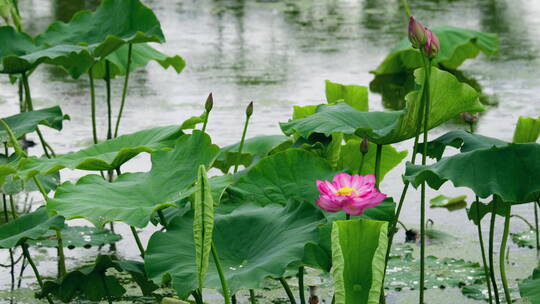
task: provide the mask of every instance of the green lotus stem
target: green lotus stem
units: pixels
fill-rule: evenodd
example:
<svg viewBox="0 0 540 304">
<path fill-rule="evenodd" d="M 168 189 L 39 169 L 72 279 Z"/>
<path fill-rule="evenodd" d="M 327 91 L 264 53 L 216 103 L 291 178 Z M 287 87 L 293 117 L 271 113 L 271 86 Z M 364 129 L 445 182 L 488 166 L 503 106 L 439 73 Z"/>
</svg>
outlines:
<svg viewBox="0 0 540 304">
<path fill-rule="evenodd" d="M 60 229 L 56 229 L 55 228 L 58 245 L 57 251 L 58 257 L 58 278 L 59 278 L 63 277 L 66 273 L 65 257 L 63 247 L 63 242 L 61 233 Z"/>
<path fill-rule="evenodd" d="M 291 304 L 296 304 L 296 301 L 292 292 L 290 288 L 290 287 L 286 281 L 282 276 L 279 280 L 283 287 L 288 297 Z"/>
<path fill-rule="evenodd" d="M 237 304 L 237 299 L 235 294 L 233 294 L 231 298 L 231 300 L 232 304 Z"/>
<path fill-rule="evenodd" d="M 411 17 L 412 16 L 409 5 L 407 0 L 402 0 L 402 3 L 406 13 L 408 17 Z"/>
<path fill-rule="evenodd" d="M 424 180 L 421 186 L 420 225 L 420 234 L 421 238 L 420 243 L 420 268 L 419 301 L 420 304 L 424 303 L 425 270 L 425 228 L 426 204 L 426 184 Z M 430 83 L 431 61 L 426 54 L 422 53 L 425 73 L 424 86 L 424 98 L 425 102 L 424 106 L 423 135 L 423 140 L 424 144 L 422 154 L 422 165 L 426 165 L 429 124 L 430 104 Z"/>
<path fill-rule="evenodd" d="M 506 272 L 505 269 L 505 252 L 507 244 L 509 233 L 510 220 L 511 204 L 509 204 L 505 217 L 503 236 L 501 244 L 499 257 L 500 257 L 499 263 L 503 287 L 506 300 L 507 303 L 512 303 L 510 290 L 509 290 Z"/>
<path fill-rule="evenodd" d="M 492 212 L 490 222 L 490 229 L 489 240 L 488 255 L 490 271 L 492 285 L 496 304 L 500 304 L 499 294 L 495 276 L 494 257 L 494 232 L 495 228 L 496 210 L 497 200 L 493 200 Z"/>
<path fill-rule="evenodd" d="M 15 265 L 13 256 L 13 252 L 11 248 L 9 248 L 10 261 L 11 265 L 10 265 L 11 285 L 11 291 L 13 291 L 15 282 L 14 269 Z M 2 193 L 4 214 L 5 219 L 5 223 L 9 223 L 9 217 L 7 209 L 7 202 L 6 195 Z"/>
<path fill-rule="evenodd" d="M 14 148 L 15 152 L 16 155 L 22 157 L 26 157 L 26 152 L 22 149 L 13 132 L 9 126 L 4 120 L 0 119 L 0 125 L 5 129 L 8 134 L 11 143 Z"/>
<path fill-rule="evenodd" d="M 18 85 L 19 104 L 19 109 L 21 113 L 26 111 L 25 106 L 25 105 L 23 97 L 23 87 L 22 80 L 19 80 Z"/>
<path fill-rule="evenodd" d="M 481 252 L 484 271 L 486 282 L 486 283 L 488 290 L 488 295 L 490 304 L 493 303 L 492 292 L 491 288 L 490 275 L 489 269 L 487 263 L 485 250 L 482 231 L 481 224 L 481 220 L 479 220 L 477 227 L 477 231 L 479 239 L 480 248 Z M 477 214 L 480 214 L 480 210 L 479 205 L 480 204 L 478 196 L 476 196 L 476 208 Z"/>
<path fill-rule="evenodd" d="M 130 228 L 136 242 L 136 244 L 141 254 L 141 256 L 144 260 L 145 254 L 145 250 L 139 237 L 138 232 L 137 232 L 135 227 L 134 226 L 130 226 Z"/>
<path fill-rule="evenodd" d="M 394 237 L 396 233 L 396 229 L 402 209 L 410 183 L 408 181 L 404 181 L 404 185 L 396 211 L 394 219 L 391 223 L 388 232 L 389 237 L 387 249 L 385 259 L 385 265 L 382 285 L 381 290 L 380 302 L 385 304 L 384 287 L 384 281 L 389 257 L 391 250 Z M 424 108 L 424 97 L 425 87 L 422 91 L 422 94 L 420 98 L 420 107 L 418 113 L 418 120 L 413 147 L 413 151 L 411 158 L 411 163 L 414 164 L 416 163 L 417 152 L 422 123 Z"/>
<path fill-rule="evenodd" d="M 16 208 L 14 202 L 13 195 L 9 195 L 9 196 L 11 211 L 13 219 L 16 219 L 18 217 L 17 214 Z"/>
<path fill-rule="evenodd" d="M 28 249 L 28 245 L 25 243 L 21 244 L 21 245 L 23 252 L 23 254 L 33 270 L 37 280 L 40 287 L 41 288 L 43 288 L 43 282 L 38 270 L 29 253 Z M 55 303 L 52 300 L 49 295 L 46 295 L 46 300 L 47 298 L 48 303 L 53 304 Z"/>
<path fill-rule="evenodd" d="M 158 210 L 157 213 L 160 220 L 160 222 L 165 229 L 168 229 L 168 224 L 167 220 L 162 211 L 163 210 Z"/>
<path fill-rule="evenodd" d="M 122 116 L 126 98 L 128 85 L 129 81 L 130 70 L 132 59 L 132 43 L 128 43 L 128 52 L 127 59 L 126 72 L 122 93 L 121 102 L 119 112 L 117 117 L 114 135 L 115 139 L 118 135 L 118 132 L 120 123 Z"/>
<path fill-rule="evenodd" d="M 88 74 L 89 76 L 91 104 L 91 109 L 92 131 L 94 145 L 98 143 L 98 141 L 96 123 L 96 107 L 95 88 L 93 74 L 93 70 L 92 66 L 89 70 Z"/>
<path fill-rule="evenodd" d="M 533 203 L 534 205 L 535 226 L 536 243 L 537 255 L 540 251 L 540 245 L 539 226 L 538 207 L 540 204 L 540 200 L 535 203 Z"/>
<path fill-rule="evenodd" d="M 299 291 L 300 304 L 305 304 L 305 298 L 304 279 L 304 267 L 302 266 L 303 267 L 299 267 L 298 275 Z"/>
<path fill-rule="evenodd" d="M 225 304 L 230 304 L 230 298 L 228 285 L 225 277 L 224 274 L 220 261 L 217 251 L 213 242 L 212 242 L 211 246 L 211 250 L 212 256 L 213 257 L 220 280 L 222 288 Z"/>
<path fill-rule="evenodd" d="M 248 106 L 246 110 L 246 118 L 240 143 L 238 152 L 233 173 L 237 173 L 239 164 L 241 158 L 241 154 L 243 149 L 245 138 L 246 135 L 249 122 L 251 116 L 253 111 L 253 102 L 251 102 Z"/>
<path fill-rule="evenodd" d="M 33 106 L 28 78 L 25 72 L 23 72 L 22 74 L 21 72 L 22 79 L 25 95 L 25 99 L 26 107 L 29 111 L 33 111 Z M 45 156 L 50 159 L 52 154 L 53 157 L 57 156 L 53 150 L 50 145 L 46 142 L 38 126 L 36 126 L 36 133 L 37 133 L 43 148 Z M 50 155 L 49 153 L 50 150 Z"/>
<path fill-rule="evenodd" d="M 375 167 L 375 174 L 376 182 L 375 186 L 378 190 L 381 179 L 381 164 L 382 150 L 383 146 L 381 144 L 377 144 L 376 154 Z"/>
<path fill-rule="evenodd" d="M 252 304 L 256 304 L 257 302 L 255 292 L 253 289 L 249 289 L 250 297 L 250 303 Z"/>
<path fill-rule="evenodd" d="M 45 202 L 46 203 L 47 203 L 48 197 L 46 192 L 40 181 L 38 180 L 36 176 L 33 176 L 32 178 L 37 187 L 38 187 L 39 191 L 43 197 Z"/>
<path fill-rule="evenodd" d="M 530 230 L 534 230 L 535 228 L 527 219 L 520 215 L 516 214 L 513 214 L 509 216 L 512 217 L 510 218 L 514 217 L 519 219 L 523 221 L 528 226 Z"/>
<path fill-rule="evenodd" d="M 111 139 L 112 137 L 112 119 L 111 98 L 111 84 L 110 65 L 110 61 L 106 60 L 105 61 L 105 78 L 104 78 L 106 86 L 106 92 L 107 114 L 107 120 L 108 124 L 107 135 L 107 139 Z"/>
<path fill-rule="evenodd" d="M 198 291 L 197 290 L 193 290 L 195 291 L 192 291 L 192 295 L 195 300 L 196 303 L 199 304 L 204 304 L 202 300 L 202 298 Z"/>
</svg>

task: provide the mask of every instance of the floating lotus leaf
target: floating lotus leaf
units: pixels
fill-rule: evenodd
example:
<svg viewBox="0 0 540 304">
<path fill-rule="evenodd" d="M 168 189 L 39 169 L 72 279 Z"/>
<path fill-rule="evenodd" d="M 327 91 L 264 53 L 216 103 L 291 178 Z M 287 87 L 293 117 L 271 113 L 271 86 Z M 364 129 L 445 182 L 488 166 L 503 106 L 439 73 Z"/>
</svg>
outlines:
<svg viewBox="0 0 540 304">
<path fill-rule="evenodd" d="M 438 65 L 446 69 L 456 69 L 467 59 L 476 57 L 480 51 L 487 55 L 493 55 L 498 51 L 499 43 L 497 35 L 460 28 L 447 26 L 435 27 L 432 30 L 437 36 L 440 42 L 440 50 L 437 57 L 433 61 L 433 65 Z M 372 72 L 377 75 L 403 73 L 423 66 L 421 55 L 418 50 L 413 49 L 409 40 L 405 38 L 398 43 L 398 44 L 378 67 Z"/>
<path fill-rule="evenodd" d="M 175 203 L 182 194 L 190 188 L 197 178 L 197 171 L 200 165 L 210 166 L 219 152 L 219 148 L 211 144 L 209 136 L 199 131 L 194 131 L 192 135 L 184 135 L 177 140 L 174 149 L 170 151 L 159 151 L 152 154 L 152 169 L 146 173 L 128 173 L 120 175 L 113 183 L 106 182 L 100 175 L 89 175 L 82 178 L 75 184 L 68 182 L 64 183 L 56 190 L 55 197 L 49 200 L 47 204 L 48 210 L 62 215 L 68 218 L 85 218 L 100 228 L 104 223 L 112 221 L 121 221 L 136 227 L 145 227 L 155 211 L 170 206 L 175 207 Z"/>
<path fill-rule="evenodd" d="M 21 161 L 19 172 L 20 177 L 27 179 L 37 173 L 48 175 L 64 168 L 96 171 L 105 170 L 112 170 L 118 168 L 123 164 L 140 153 L 151 153 L 159 150 L 172 149 L 176 141 L 183 133 L 179 126 L 169 126 L 152 128 L 125 135 L 96 144 L 79 151 L 59 156 L 53 159 L 30 157 Z"/>
<path fill-rule="evenodd" d="M 184 68 L 186 64 L 184 60 L 179 55 L 172 56 L 168 56 L 159 51 L 147 44 L 142 43 L 132 45 L 131 62 L 130 71 L 132 71 L 139 67 L 144 67 L 151 61 L 155 61 L 162 67 L 165 69 L 172 67 L 179 74 Z M 126 75 L 129 45 L 124 45 L 119 48 L 107 56 L 105 59 L 98 62 L 92 68 L 94 78 L 104 78 L 105 74 L 105 60 L 108 60 L 110 64 L 110 77 L 114 78 L 119 75 Z"/>
<path fill-rule="evenodd" d="M 357 303 L 360 304 L 367 303 L 379 303 L 380 295 L 384 278 L 386 253 L 388 244 L 388 223 L 383 221 L 363 220 L 351 220 L 347 221 L 337 221 L 333 222 L 332 233 L 332 258 L 333 262 L 332 275 L 334 279 L 335 293 L 335 304 Z"/>
<path fill-rule="evenodd" d="M 322 133 L 328 136 L 335 132 L 340 132 L 346 134 L 355 134 L 361 137 L 368 136 L 371 142 L 379 144 L 391 144 L 415 137 L 417 129 L 418 113 L 420 109 L 420 100 L 424 75 L 424 69 L 417 69 L 414 74 L 416 83 L 421 87 L 417 90 L 410 93 L 406 96 L 407 104 L 405 111 L 381 112 L 360 112 L 343 103 L 339 103 L 334 106 L 328 106 L 322 105 L 317 108 L 317 113 L 301 119 L 296 119 L 280 125 L 284 133 L 288 135 L 296 133 L 303 137 L 307 138 L 313 133 Z M 430 95 L 431 105 L 430 112 L 429 129 L 434 128 L 463 112 L 475 112 L 482 111 L 483 107 L 478 100 L 478 93 L 468 85 L 460 82 L 450 73 L 432 67 L 430 83 Z"/>
<path fill-rule="evenodd" d="M 119 241 L 123 238 L 118 234 L 116 234 L 107 229 L 83 226 L 66 226 L 61 230 L 61 234 L 64 247 L 71 249 L 78 247 L 88 248 L 92 246 L 99 246 Z M 45 234 L 37 239 L 27 241 L 29 244 L 40 247 L 56 248 L 58 245 L 58 240 L 55 231 L 50 230 Z"/>
<path fill-rule="evenodd" d="M 37 43 L 50 46 L 69 45 L 80 45 L 88 47 L 94 57 L 105 57 L 126 43 L 164 42 L 165 38 L 160 27 L 159 21 L 152 11 L 138 0 L 104 0 L 95 12 L 85 11 L 80 11 L 75 14 L 68 24 L 58 21 L 51 24 L 45 32 L 36 37 Z"/>
<path fill-rule="evenodd" d="M 536 231 L 534 230 L 528 230 L 523 232 L 517 233 L 511 233 L 511 237 L 513 242 L 520 247 L 526 247 L 531 248 L 531 249 L 536 247 Z"/>
<path fill-rule="evenodd" d="M 519 289 L 520 295 L 524 298 L 528 300 L 533 304 L 540 304 L 540 267 L 535 269 L 534 270 L 532 276 L 519 284 Z"/>
<path fill-rule="evenodd" d="M 536 142 L 540 135 L 540 117 L 536 118 L 528 117 L 522 117 L 520 116 L 517 123 L 514 134 L 513 139 L 513 143 L 519 143 Z"/>
<path fill-rule="evenodd" d="M 265 135 L 261 136 L 258 136 L 251 138 L 245 140 L 241 155 L 238 154 L 239 144 L 241 143 L 237 143 L 222 148 L 220 153 L 213 166 L 223 171 L 221 172 L 227 173 L 231 167 L 233 167 L 239 159 L 239 164 L 247 168 L 249 166 L 253 164 L 276 148 L 290 139 L 289 137 L 281 135 Z"/>
<path fill-rule="evenodd" d="M 0 248 L 12 248 L 22 243 L 28 239 L 37 239 L 48 233 L 49 229 L 54 228 L 58 229 L 64 227 L 64 218 L 60 216 L 49 217 L 45 208 L 40 208 L 35 211 L 24 215 L 3 225 L 0 226 Z"/>
<path fill-rule="evenodd" d="M 425 288 L 441 288 L 452 287 L 461 288 L 465 286 L 471 286 L 485 282 L 485 276 L 483 267 L 478 263 L 452 258 L 439 258 L 432 256 L 426 256 L 426 265 Z M 385 288 L 394 290 L 411 289 L 419 289 L 419 284 L 418 278 L 419 270 L 419 261 L 412 256 L 413 249 L 410 245 L 396 244 L 392 247 L 392 251 L 388 263 L 385 282 Z"/>
<path fill-rule="evenodd" d="M 530 143 L 526 144 L 512 144 L 507 146 L 473 151 L 443 158 L 435 164 L 424 166 L 407 164 L 404 179 L 409 181 L 415 188 L 425 181 L 434 189 L 439 189 L 443 183 L 449 180 L 457 187 L 467 187 L 471 189 L 481 198 L 486 198 L 492 195 L 499 197 L 503 202 L 518 203 L 526 203 L 540 198 L 540 149 L 540 144 Z"/>
<path fill-rule="evenodd" d="M 248 172 L 229 187 L 228 191 L 230 200 L 235 203 L 255 203 L 260 205 L 277 204 L 285 205 L 290 200 L 313 202 L 318 198 L 318 191 L 316 185 L 316 179 L 325 180 L 332 179 L 336 172 L 332 169 L 327 161 L 309 152 L 298 149 L 288 149 L 288 150 L 271 155 L 260 160 L 257 164 L 250 168 Z"/>
<path fill-rule="evenodd" d="M 302 259 L 305 243 L 318 241 L 317 227 L 324 222 L 324 215 L 311 204 L 290 202 L 287 206 L 273 204 L 262 207 L 254 204 L 245 204 L 229 213 L 221 214 L 219 210 L 221 206 L 216 208 L 214 235 L 213 239 L 230 289 L 233 293 L 241 289 L 257 289 L 263 287 L 265 278 L 278 278 L 284 275 L 288 266 L 297 263 Z M 148 275 L 156 282 L 161 282 L 163 277 L 171 277 L 173 289 L 183 298 L 198 287 L 193 236 L 193 212 L 188 212 L 183 216 L 173 219 L 167 232 L 155 232 L 149 241 L 145 261 L 145 265 Z M 205 283 L 206 288 L 220 289 L 221 286 L 214 262 L 211 257 Z"/>
<path fill-rule="evenodd" d="M 360 152 L 360 148 L 361 139 L 351 139 L 341 148 L 340 163 L 340 168 L 350 171 L 352 173 L 357 173 L 361 175 L 374 174 L 375 172 L 376 146 L 375 144 L 369 143 L 368 147 L 368 151 L 365 156 Z M 398 151 L 393 147 L 389 145 L 385 145 L 382 149 L 381 164 L 381 181 L 387 173 L 401 163 L 407 155 L 407 151 Z M 362 171 L 358 172 L 361 162 L 362 164 Z"/>
<path fill-rule="evenodd" d="M 63 128 L 63 120 L 69 119 L 69 116 L 63 114 L 59 106 L 55 106 L 49 108 L 21 113 L 0 119 L 4 120 L 12 130 L 16 138 L 19 138 L 28 133 L 34 132 L 37 129 L 38 125 L 46 126 L 59 131 Z M 5 142 L 9 141 L 9 136 L 6 131 L 0 127 L 0 142 Z"/>
<path fill-rule="evenodd" d="M 462 152 L 468 152 L 479 149 L 488 149 L 495 146 L 498 147 L 502 147 L 508 145 L 509 143 L 498 139 L 476 134 L 472 134 L 466 131 L 460 130 L 455 130 L 446 133 L 443 135 L 433 140 L 428 142 L 427 151 L 427 155 L 432 158 L 441 159 L 447 146 L 450 146 L 460 150 Z M 423 150 L 424 144 L 420 142 L 418 150 L 420 154 Z"/>
</svg>

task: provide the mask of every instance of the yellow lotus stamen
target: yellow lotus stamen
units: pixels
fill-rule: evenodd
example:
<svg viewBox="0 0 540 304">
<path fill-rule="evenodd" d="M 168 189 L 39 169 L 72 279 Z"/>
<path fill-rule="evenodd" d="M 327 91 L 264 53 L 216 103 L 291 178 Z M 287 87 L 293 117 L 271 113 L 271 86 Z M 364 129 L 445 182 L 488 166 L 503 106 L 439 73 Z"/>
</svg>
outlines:
<svg viewBox="0 0 540 304">
<path fill-rule="evenodd" d="M 346 187 L 344 187 L 340 189 L 336 192 L 336 195 L 345 195 L 343 196 L 352 195 L 354 193 L 356 193 L 356 190 L 352 188 Z"/>
</svg>

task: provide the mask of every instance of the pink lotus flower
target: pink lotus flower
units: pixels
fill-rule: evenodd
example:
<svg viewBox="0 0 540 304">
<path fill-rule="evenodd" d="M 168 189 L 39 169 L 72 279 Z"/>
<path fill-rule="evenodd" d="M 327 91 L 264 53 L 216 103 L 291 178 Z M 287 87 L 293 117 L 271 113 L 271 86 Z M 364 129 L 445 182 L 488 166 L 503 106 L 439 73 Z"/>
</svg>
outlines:
<svg viewBox="0 0 540 304">
<path fill-rule="evenodd" d="M 333 182 L 316 180 L 317 186 L 320 193 L 319 200 L 316 201 L 317 205 L 324 210 L 331 212 L 336 212 L 342 210 L 351 215 L 355 216 L 360 215 L 368 208 L 374 207 L 383 201 L 387 196 L 379 192 L 375 187 L 375 176 L 371 174 L 365 176 L 355 175 L 352 176 L 346 173 L 339 173 L 334 177 Z"/>
</svg>

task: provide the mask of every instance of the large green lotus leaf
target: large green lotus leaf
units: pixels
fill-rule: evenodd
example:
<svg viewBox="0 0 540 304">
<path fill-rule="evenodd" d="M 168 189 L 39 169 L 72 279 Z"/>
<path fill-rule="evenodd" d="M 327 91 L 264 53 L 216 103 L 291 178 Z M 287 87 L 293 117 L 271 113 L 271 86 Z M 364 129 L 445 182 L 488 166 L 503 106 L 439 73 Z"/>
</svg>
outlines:
<svg viewBox="0 0 540 304">
<path fill-rule="evenodd" d="M 344 102 L 339 102 L 334 105 L 321 105 L 317 107 L 317 112 L 311 115 L 298 119 L 294 119 L 286 123 L 279 123 L 282 130 L 287 136 L 296 133 L 307 139 L 313 133 L 322 133 L 329 137 L 333 133 L 353 134 L 357 133 L 368 136 L 371 138 L 376 138 L 383 137 L 390 133 L 397 124 L 400 117 L 404 115 L 404 111 L 386 112 L 363 112 L 355 109 Z"/>
<path fill-rule="evenodd" d="M 0 119 L 4 120 L 12 130 L 16 138 L 19 138 L 28 133 L 34 132 L 37 129 L 38 125 L 46 126 L 59 131 L 63 128 L 63 120 L 69 119 L 69 116 L 63 114 L 59 106 L 55 106 L 49 108 L 21 113 Z M 9 141 L 9 136 L 4 128 L 0 128 L 0 142 L 5 142 Z"/>
<path fill-rule="evenodd" d="M 222 148 L 220 153 L 213 166 L 223 171 L 221 172 L 227 173 L 232 166 L 233 168 L 237 161 L 246 168 L 265 156 L 277 147 L 290 139 L 289 137 L 281 135 L 264 135 L 251 138 L 245 140 L 241 155 L 238 154 L 239 142 Z"/>
<path fill-rule="evenodd" d="M 51 24 L 45 32 L 36 37 L 37 43 L 50 46 L 71 45 L 76 46 L 80 45 L 85 46 L 89 49 L 94 57 L 105 57 L 126 43 L 164 42 L 164 37 L 158 19 L 152 11 L 138 0 L 104 0 L 95 12 L 81 11 L 75 14 L 68 24 L 58 21 Z"/>
<path fill-rule="evenodd" d="M 443 158 L 437 163 L 426 166 L 407 164 L 404 179 L 412 183 L 415 188 L 425 181 L 434 189 L 438 189 L 445 181 L 450 180 L 457 187 L 467 187 L 473 190 L 479 197 L 486 198 L 494 194 L 505 202 L 516 203 L 523 203 L 532 201 L 540 198 L 540 152 L 540 144 L 529 143 L 527 144 L 512 144 L 507 146 L 473 151 Z"/>
<path fill-rule="evenodd" d="M 379 144 L 393 144 L 413 137 L 417 134 L 418 114 L 420 107 L 420 100 L 424 75 L 424 69 L 417 69 L 414 74 L 416 83 L 420 86 L 418 90 L 409 93 L 406 97 L 407 104 L 405 111 L 383 112 L 360 112 L 343 103 L 339 103 L 334 106 L 319 106 L 316 113 L 307 117 L 279 124 L 285 134 L 290 135 L 296 132 L 303 137 L 308 138 L 311 133 L 322 133 L 328 136 L 335 132 L 341 132 L 345 134 L 355 134 L 361 137 L 365 136 L 369 137 L 370 141 Z M 475 112 L 482 111 L 483 107 L 478 100 L 478 93 L 470 86 L 460 82 L 450 73 L 432 67 L 430 81 L 430 111 L 429 130 L 434 128 L 463 112 Z"/>
<path fill-rule="evenodd" d="M 172 126 L 158 127 L 147 129 L 130 134 L 123 135 L 91 146 L 85 149 L 75 152 L 59 156 L 53 159 L 31 157 L 23 160 L 21 160 L 18 173 L 21 178 L 27 179 L 37 173 L 48 175 L 64 168 L 96 171 L 105 170 L 112 170 L 117 168 L 140 153 L 152 153 L 161 150 L 169 150 L 174 146 L 176 141 L 183 133 L 179 126 Z"/>
<path fill-rule="evenodd" d="M 361 140 L 357 139 L 351 139 L 341 148 L 340 163 L 340 168 L 341 168 L 355 174 L 366 175 L 375 173 L 376 145 L 369 142 L 368 153 L 364 156 L 361 152 L 360 147 Z M 407 151 L 398 151 L 393 147 L 389 145 L 385 145 L 382 149 L 381 162 L 381 181 L 387 173 L 401 163 L 407 155 Z M 360 173 L 358 171 L 362 163 L 362 169 Z"/>
<path fill-rule="evenodd" d="M 500 147 L 507 146 L 509 143 L 498 139 L 476 134 L 472 134 L 463 130 L 455 130 L 446 133 L 443 135 L 433 140 L 428 142 L 427 151 L 427 155 L 432 158 L 441 159 L 447 146 L 450 146 L 458 149 L 462 152 L 468 152 L 479 149 L 488 149 L 495 146 Z M 419 143 L 418 153 L 423 152 L 424 143 Z"/>
<path fill-rule="evenodd" d="M 177 140 L 175 147 L 172 151 L 159 151 L 152 154 L 152 169 L 146 173 L 129 173 L 120 175 L 117 180 L 111 183 L 105 181 L 100 175 L 89 175 L 82 178 L 75 184 L 68 182 L 64 183 L 56 190 L 55 197 L 49 200 L 47 205 L 48 211 L 60 214 L 68 218 L 83 218 L 87 219 L 97 226 L 102 227 L 106 222 L 121 221 L 136 227 L 145 227 L 155 211 L 170 206 L 176 206 L 175 202 L 182 193 L 188 190 L 197 178 L 197 171 L 200 165 L 210 166 L 219 152 L 219 148 L 211 143 L 208 135 L 199 131 L 194 131 L 192 135 L 184 135 Z"/>
<path fill-rule="evenodd" d="M 54 281 L 48 281 L 44 282 L 43 288 L 37 295 L 38 298 L 43 298 L 50 294 L 53 295 L 65 303 L 70 303 L 76 298 L 85 299 L 93 301 L 98 301 L 112 297 L 118 297 L 123 295 L 126 291 L 115 276 L 110 275 L 106 275 L 107 269 L 112 268 L 121 271 L 123 270 L 117 262 L 112 260 L 111 256 L 99 255 L 94 264 L 88 266 L 84 266 L 68 273 L 64 276 Z"/>
<path fill-rule="evenodd" d="M 288 266 L 297 263 L 302 259 L 305 244 L 318 241 L 317 227 L 324 222 L 324 215 L 311 204 L 290 202 L 287 206 L 273 204 L 262 207 L 254 204 L 245 204 L 226 214 L 220 214 L 220 207 L 216 208 L 214 236 L 213 238 L 229 288 L 233 293 L 241 289 L 257 289 L 264 286 L 264 280 L 269 277 L 278 278 L 284 275 Z M 193 236 L 193 213 L 190 212 L 181 217 L 176 217 L 170 224 L 167 232 L 156 232 L 150 238 L 144 264 L 148 274 L 155 282 L 161 282 L 162 278 L 171 276 L 173 287 L 181 297 L 185 297 L 193 290 L 197 288 L 197 277 Z M 220 289 L 221 285 L 213 259 L 210 259 L 205 285 L 207 288 Z"/>
<path fill-rule="evenodd" d="M 78 247 L 88 248 L 92 246 L 101 246 L 107 244 L 116 242 L 122 239 L 121 235 L 114 233 L 107 229 L 84 226 L 65 226 L 61 231 L 63 246 L 72 249 Z M 27 241 L 31 245 L 41 247 L 56 248 L 58 245 L 58 241 L 56 231 L 49 230 L 49 231 L 39 238 Z"/>
<path fill-rule="evenodd" d="M 3 185 L 7 177 L 12 174 L 17 172 L 16 168 L 15 167 L 8 164 L 0 164 L 0 185 Z"/>
<path fill-rule="evenodd" d="M 520 116 L 517 123 L 514 134 L 513 139 L 513 143 L 519 143 L 536 142 L 540 135 L 540 117 L 536 118 L 528 117 L 522 117 Z"/>
<path fill-rule="evenodd" d="M 12 248 L 22 243 L 27 239 L 38 239 L 47 233 L 50 228 L 62 228 L 64 224 L 64 218 L 60 216 L 49 217 L 45 208 L 40 208 L 35 211 L 20 217 L 3 225 L 0 226 L 0 248 Z"/>
<path fill-rule="evenodd" d="M 533 304 L 540 304 L 540 267 L 535 268 L 531 277 L 521 282 L 519 286 L 520 295 L 524 298 L 528 300 Z"/>
<path fill-rule="evenodd" d="M 285 205 L 290 200 L 314 202 L 318 197 L 318 191 L 316 185 L 316 179 L 325 180 L 332 179 L 336 173 L 331 167 L 327 161 L 309 152 L 298 149 L 290 149 L 264 158 L 255 165 L 244 175 L 228 188 L 228 192 L 230 196 L 230 200 L 235 203 L 255 203 L 261 205 L 276 204 L 274 203 Z"/>
<path fill-rule="evenodd" d="M 3 184 L 0 181 L 0 192 L 9 195 L 14 195 L 23 192 L 27 193 L 39 190 L 33 179 L 31 179 L 25 181 L 18 178 L 14 175 L 10 175 L 12 176 L 8 176 Z M 53 190 L 57 188 L 60 183 L 60 172 L 55 172 L 47 175 L 38 174 L 34 176 L 38 179 L 46 193 L 48 193 Z"/>
<path fill-rule="evenodd" d="M 493 55 L 498 51 L 499 45 L 498 36 L 494 34 L 484 33 L 461 28 L 446 26 L 441 27 L 434 27 L 432 30 L 437 36 L 440 42 L 440 50 L 438 56 L 433 59 L 433 64 L 448 69 L 456 69 L 467 59 L 476 57 L 481 51 L 487 55 Z M 417 49 L 413 49 L 409 40 L 405 38 L 398 43 L 398 44 L 378 67 L 372 72 L 377 75 L 402 73 L 423 66 L 421 56 Z"/>
<path fill-rule="evenodd" d="M 79 75 L 85 71 L 93 64 L 93 60 L 87 48 L 79 45 L 67 45 L 49 46 L 36 44 L 33 39 L 25 33 L 21 33 L 9 26 L 2 26 L 0 29 L 0 39 L 4 42 L 0 48 L 0 73 L 16 74 L 30 71 L 34 69 L 41 63 L 48 63 L 58 65 L 63 67 L 69 72 Z"/>
<path fill-rule="evenodd" d="M 383 221 L 363 220 L 359 220 L 337 221 L 333 222 L 332 233 L 332 258 L 333 262 L 332 275 L 334 279 L 335 293 L 335 304 L 378 304 L 384 276 L 386 251 L 388 244 L 388 223 Z"/>
<path fill-rule="evenodd" d="M 360 111 L 368 111 L 368 91 L 367 87 L 363 86 L 353 85 L 345 85 L 325 80 L 325 90 L 327 102 L 331 104 L 341 101 L 347 103 L 352 107 Z"/>
<path fill-rule="evenodd" d="M 147 65 L 149 61 L 154 61 L 161 65 L 165 69 L 172 67 L 179 74 L 184 68 L 186 64 L 184 60 L 179 55 L 172 56 L 168 56 L 159 51 L 147 44 L 142 43 L 132 45 L 131 64 L 130 71 L 132 71 L 139 67 L 143 67 Z M 104 59 L 95 64 L 92 68 L 93 76 L 96 78 L 104 78 L 105 74 L 105 60 L 110 61 L 110 77 L 113 78 L 119 75 L 125 75 L 127 68 L 128 45 L 124 45 L 119 48 L 110 54 Z"/>
</svg>

